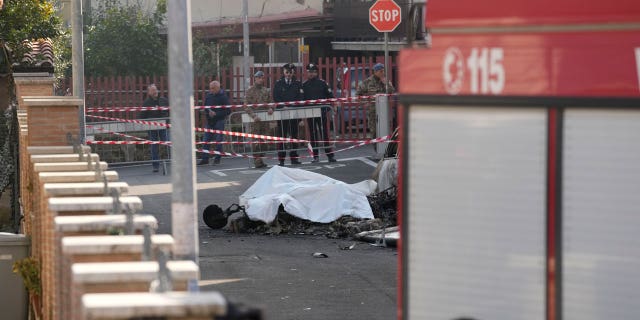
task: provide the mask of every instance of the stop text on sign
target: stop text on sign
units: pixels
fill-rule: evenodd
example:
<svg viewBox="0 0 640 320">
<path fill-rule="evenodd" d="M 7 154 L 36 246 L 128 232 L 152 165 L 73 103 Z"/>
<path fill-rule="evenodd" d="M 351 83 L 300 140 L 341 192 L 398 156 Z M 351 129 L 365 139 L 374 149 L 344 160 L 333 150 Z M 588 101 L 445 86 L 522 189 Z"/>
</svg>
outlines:
<svg viewBox="0 0 640 320">
<path fill-rule="evenodd" d="M 401 22 L 402 18 L 401 7 L 396 4 L 393 0 L 377 0 L 369 9 L 369 23 L 379 32 L 391 32 L 396 29 Z"/>
<path fill-rule="evenodd" d="M 371 13 L 371 21 L 374 22 L 387 22 L 396 21 L 400 16 L 400 10 L 395 9 L 391 10 L 377 9 L 379 10 L 372 10 Z"/>
</svg>

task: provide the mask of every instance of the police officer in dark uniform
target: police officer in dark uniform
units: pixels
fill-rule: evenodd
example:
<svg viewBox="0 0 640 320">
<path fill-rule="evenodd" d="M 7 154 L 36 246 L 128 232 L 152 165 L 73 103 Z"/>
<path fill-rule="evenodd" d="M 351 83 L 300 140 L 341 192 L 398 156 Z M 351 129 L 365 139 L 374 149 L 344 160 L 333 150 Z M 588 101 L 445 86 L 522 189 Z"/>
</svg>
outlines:
<svg viewBox="0 0 640 320">
<path fill-rule="evenodd" d="M 307 125 L 308 125 L 311 137 L 313 149 L 313 163 L 319 162 L 319 154 L 318 145 L 328 145 L 329 135 L 329 129 L 328 125 L 331 118 L 331 107 L 323 107 L 322 110 L 321 117 L 307 119 Z M 326 99 L 333 98 L 334 96 L 330 87 L 324 80 L 318 78 L 318 69 L 317 65 L 311 63 L 307 65 L 306 69 L 308 73 L 308 80 L 303 83 L 303 94 L 304 100 L 321 99 Z M 336 160 L 331 147 L 325 147 L 325 153 L 327 156 L 329 162 L 336 162 Z M 325 142 L 317 142 L 322 139 Z"/>
<path fill-rule="evenodd" d="M 285 64 L 282 68 L 283 74 L 282 78 L 275 82 L 273 93 L 273 98 L 274 102 L 281 102 L 298 101 L 303 99 L 302 83 L 293 76 L 294 68 L 294 64 Z M 295 139 L 298 139 L 298 127 L 299 119 L 287 119 L 278 121 L 278 130 L 283 138 L 288 136 Z M 297 151 L 294 150 L 298 147 L 298 143 L 291 143 L 290 160 L 292 165 L 301 164 Z M 286 157 L 285 144 L 283 143 L 278 145 L 278 157 L 280 166 L 284 166 L 284 162 Z M 282 110 L 294 107 L 295 106 L 283 106 L 281 105 L 276 108 Z"/>
</svg>

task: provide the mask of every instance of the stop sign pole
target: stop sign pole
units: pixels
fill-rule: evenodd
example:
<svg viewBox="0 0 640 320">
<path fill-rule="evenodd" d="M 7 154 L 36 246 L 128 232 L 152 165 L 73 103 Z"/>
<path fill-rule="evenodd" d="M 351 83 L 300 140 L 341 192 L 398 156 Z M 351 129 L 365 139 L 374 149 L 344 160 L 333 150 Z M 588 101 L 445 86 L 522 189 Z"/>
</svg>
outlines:
<svg viewBox="0 0 640 320">
<path fill-rule="evenodd" d="M 401 7 L 396 4 L 393 0 L 378 0 L 369 8 L 369 23 L 378 31 L 384 33 L 385 69 L 385 90 L 388 94 L 388 86 L 389 54 L 388 45 L 389 39 L 388 34 L 396 29 L 401 21 Z"/>
</svg>

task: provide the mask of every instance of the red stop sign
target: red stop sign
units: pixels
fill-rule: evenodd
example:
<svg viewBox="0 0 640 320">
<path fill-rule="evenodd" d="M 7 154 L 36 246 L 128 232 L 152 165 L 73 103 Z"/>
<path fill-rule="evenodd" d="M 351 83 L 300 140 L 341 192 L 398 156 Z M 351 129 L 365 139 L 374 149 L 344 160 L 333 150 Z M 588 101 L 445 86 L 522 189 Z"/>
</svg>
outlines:
<svg viewBox="0 0 640 320">
<path fill-rule="evenodd" d="M 396 29 L 401 22 L 401 7 L 396 4 L 393 0 L 378 0 L 370 7 L 369 12 L 369 22 L 377 31 L 382 32 L 391 32 Z"/>
</svg>

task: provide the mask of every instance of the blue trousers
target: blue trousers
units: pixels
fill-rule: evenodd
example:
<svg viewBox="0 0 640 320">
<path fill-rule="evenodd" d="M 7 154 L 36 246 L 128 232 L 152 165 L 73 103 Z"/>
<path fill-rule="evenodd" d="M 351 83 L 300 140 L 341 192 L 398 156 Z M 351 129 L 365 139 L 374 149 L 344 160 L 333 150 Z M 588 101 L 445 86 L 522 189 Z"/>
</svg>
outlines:
<svg viewBox="0 0 640 320">
<path fill-rule="evenodd" d="M 218 142 L 222 142 L 224 138 L 224 134 L 205 132 L 203 138 L 203 142 L 208 142 L 213 141 Z M 207 122 L 206 128 L 216 130 L 224 130 L 225 121 L 224 119 L 216 122 L 212 128 Z M 216 144 L 215 151 L 222 152 L 223 148 L 222 144 Z M 209 153 L 204 153 L 201 159 L 207 160 L 211 157 Z M 203 149 L 210 150 L 210 145 L 203 145 Z M 216 154 L 214 159 L 220 159 L 222 155 Z"/>
<path fill-rule="evenodd" d="M 168 141 L 168 135 L 166 129 L 159 130 L 149 130 L 148 132 L 149 140 L 154 141 Z M 159 168 L 159 144 L 151 144 L 151 155 L 152 165 L 155 170 Z"/>
</svg>

